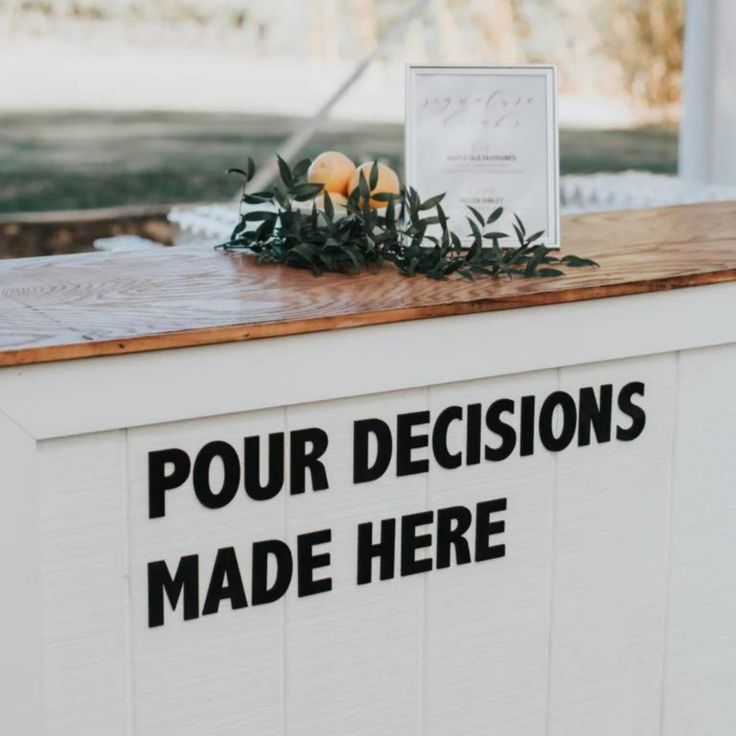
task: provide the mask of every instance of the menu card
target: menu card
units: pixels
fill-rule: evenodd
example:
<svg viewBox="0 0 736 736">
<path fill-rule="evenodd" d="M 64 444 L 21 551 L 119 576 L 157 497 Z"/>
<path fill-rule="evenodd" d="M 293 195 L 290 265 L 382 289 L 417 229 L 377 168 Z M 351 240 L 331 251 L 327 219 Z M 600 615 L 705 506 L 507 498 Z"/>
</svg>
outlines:
<svg viewBox="0 0 736 736">
<path fill-rule="evenodd" d="M 469 215 L 468 204 L 487 216 L 500 205 L 504 208 L 504 216 L 493 225 L 493 230 L 507 232 L 511 237 L 500 245 L 518 245 L 512 224 L 514 213 L 519 216 L 529 233 L 545 230 L 542 242 L 550 247 L 560 247 L 558 129 L 556 109 L 556 73 L 554 66 L 447 66 L 407 65 L 405 151 L 406 182 L 424 198 L 446 192 L 442 206 L 450 219 L 449 226 L 461 236 L 471 235 L 465 216 Z"/>
</svg>

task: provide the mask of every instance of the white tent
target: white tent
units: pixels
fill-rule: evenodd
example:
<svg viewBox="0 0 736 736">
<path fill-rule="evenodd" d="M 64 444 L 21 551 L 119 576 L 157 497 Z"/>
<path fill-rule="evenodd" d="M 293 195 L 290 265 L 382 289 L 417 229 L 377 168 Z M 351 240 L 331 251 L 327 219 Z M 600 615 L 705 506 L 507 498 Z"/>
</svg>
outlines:
<svg viewBox="0 0 736 736">
<path fill-rule="evenodd" d="M 678 176 L 666 176 L 637 171 L 563 177 L 561 181 L 562 210 L 568 212 L 622 209 L 736 199 L 736 62 L 733 55 L 736 48 L 736 0 L 687 0 L 683 79 L 683 91 Z"/>
<path fill-rule="evenodd" d="M 679 164 L 681 177 L 686 181 L 720 185 L 736 186 L 736 56 L 736 2 L 732 0 L 688 0 L 685 33 L 683 112 L 681 127 Z"/>
</svg>

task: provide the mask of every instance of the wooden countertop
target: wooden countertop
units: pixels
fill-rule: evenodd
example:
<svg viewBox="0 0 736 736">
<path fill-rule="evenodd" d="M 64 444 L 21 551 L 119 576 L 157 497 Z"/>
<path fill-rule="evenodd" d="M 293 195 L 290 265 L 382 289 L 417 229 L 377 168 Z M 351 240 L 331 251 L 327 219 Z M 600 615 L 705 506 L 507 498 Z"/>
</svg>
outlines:
<svg viewBox="0 0 736 736">
<path fill-rule="evenodd" d="M 593 299 L 736 280 L 736 202 L 572 216 L 563 219 L 563 251 L 598 260 L 602 268 L 569 269 L 566 277 L 512 280 L 480 278 L 473 283 L 454 278 L 440 283 L 423 277 L 405 278 L 388 265 L 378 274 L 312 276 L 309 272 L 257 263 L 247 254 L 175 249 L 152 253 L 87 254 L 0 261 L 0 366 L 15 365 L 238 341 L 400 321 Z"/>
</svg>

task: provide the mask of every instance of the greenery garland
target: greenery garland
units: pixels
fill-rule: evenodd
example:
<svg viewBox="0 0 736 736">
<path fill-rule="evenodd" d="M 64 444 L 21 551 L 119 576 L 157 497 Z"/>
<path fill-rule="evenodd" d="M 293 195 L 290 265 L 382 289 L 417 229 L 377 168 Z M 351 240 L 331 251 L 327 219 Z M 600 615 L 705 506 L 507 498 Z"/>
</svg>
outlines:
<svg viewBox="0 0 736 736">
<path fill-rule="evenodd" d="M 301 160 L 292 168 L 278 156 L 280 180 L 272 189 L 255 193 L 244 191 L 255 172 L 254 161 L 249 158 L 245 169 L 229 169 L 244 179 L 242 204 L 267 205 L 263 210 L 252 206 L 242 213 L 229 241 L 217 247 L 227 250 L 246 250 L 255 254 L 259 261 L 310 269 L 316 276 L 326 271 L 356 273 L 366 269 L 378 270 L 388 260 L 405 276 L 423 274 L 436 280 L 455 274 L 472 281 L 476 275 L 497 276 L 550 277 L 561 276 L 565 273 L 554 265 L 573 267 L 598 266 L 594 261 L 572 255 L 558 256 L 541 242 L 544 231 L 529 234 L 517 215 L 513 226 L 516 242 L 513 247 L 500 246 L 510 236 L 491 227 L 503 214 L 503 207 L 498 207 L 486 218 L 474 207 L 468 207 L 471 244 L 464 248 L 459 236 L 448 227 L 448 219 L 441 205 L 444 193 L 422 201 L 414 188 L 401 186 L 400 194 L 372 193 L 378 181 L 378 165 L 373 163 L 368 180 L 361 171 L 358 187 L 348 196 L 345 215 L 337 218 L 332 200 L 321 184 L 310 183 L 305 179 L 311 160 Z M 319 210 L 315 202 L 308 210 L 294 204 L 311 201 L 322 193 L 324 206 Z M 380 210 L 370 206 L 368 198 L 387 204 Z M 438 235 L 427 235 L 428 227 L 439 225 Z M 483 247 L 484 241 L 491 241 L 491 247 Z"/>
</svg>

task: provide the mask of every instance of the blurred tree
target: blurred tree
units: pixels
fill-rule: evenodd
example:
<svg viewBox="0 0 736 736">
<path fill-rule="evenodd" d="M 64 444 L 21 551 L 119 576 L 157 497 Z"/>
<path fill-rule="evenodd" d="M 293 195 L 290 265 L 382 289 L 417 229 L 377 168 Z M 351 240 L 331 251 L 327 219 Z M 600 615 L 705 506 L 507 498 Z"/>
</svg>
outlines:
<svg viewBox="0 0 736 736">
<path fill-rule="evenodd" d="M 606 30 L 601 33 L 603 51 L 619 64 L 625 85 L 632 96 L 654 107 L 666 107 L 678 102 L 680 98 L 685 8 L 685 0 L 618 0 L 606 5 L 607 9 L 599 14 L 599 21 Z"/>
<path fill-rule="evenodd" d="M 523 4 L 517 0 L 472 0 L 468 3 L 472 21 L 481 28 L 493 62 L 498 63 L 518 63 L 524 61 L 524 56 L 520 50 L 519 41 L 520 32 L 527 32 L 520 19 L 519 6 Z"/>
<path fill-rule="evenodd" d="M 360 39 L 362 54 L 370 53 L 376 45 L 378 41 L 377 34 L 377 18 L 376 13 L 375 0 L 353 0 L 354 10 L 358 23 L 358 34 Z"/>
<path fill-rule="evenodd" d="M 433 20 L 439 29 L 444 58 L 448 61 L 469 60 L 477 60 L 492 63 L 518 63 L 524 60 L 524 55 L 520 48 L 519 39 L 526 31 L 525 23 L 520 11 L 522 0 L 438 0 L 434 5 Z"/>
</svg>

